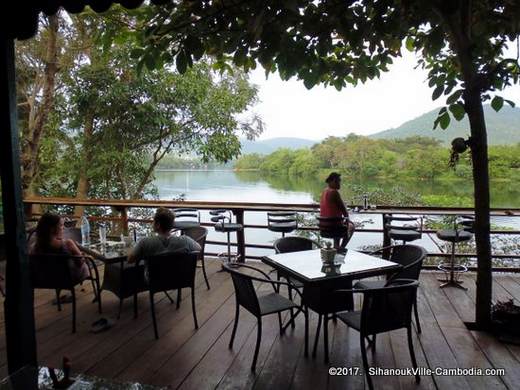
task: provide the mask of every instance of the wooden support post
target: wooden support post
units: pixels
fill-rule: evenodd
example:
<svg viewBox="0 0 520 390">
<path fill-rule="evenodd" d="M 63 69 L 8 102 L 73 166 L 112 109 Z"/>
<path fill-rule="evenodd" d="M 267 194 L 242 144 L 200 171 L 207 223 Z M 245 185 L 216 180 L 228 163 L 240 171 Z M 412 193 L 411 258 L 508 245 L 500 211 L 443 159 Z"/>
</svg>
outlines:
<svg viewBox="0 0 520 390">
<path fill-rule="evenodd" d="M 242 230 L 237 231 L 237 247 L 238 253 L 240 256 L 239 261 L 241 262 L 245 262 L 246 257 L 245 248 L 245 234 L 244 229 L 240 229 Z M 234 215 L 235 213 L 236 218 L 236 222 L 239 224 L 244 225 L 244 210 L 242 209 L 237 209 L 233 210 Z"/>
<path fill-rule="evenodd" d="M 5 331 L 8 367 L 10 375 L 25 365 L 37 367 L 35 330 L 33 304 L 33 291 L 31 286 L 29 264 L 27 255 L 23 200 L 21 180 L 17 115 L 14 55 L 14 41 L 1 35 L 0 40 L 0 90 L 3 95 L 0 125 L 0 164 L 7 265 L 6 266 L 6 297 L 4 302 L 5 318 Z"/>
<path fill-rule="evenodd" d="M 383 231 L 383 248 L 388 248 L 391 244 L 391 239 L 387 228 L 386 225 L 390 222 L 388 217 L 391 217 L 391 214 L 387 214 L 383 213 L 382 215 Z M 390 249 L 383 249 L 382 256 L 382 258 L 388 260 L 390 257 Z"/>
</svg>

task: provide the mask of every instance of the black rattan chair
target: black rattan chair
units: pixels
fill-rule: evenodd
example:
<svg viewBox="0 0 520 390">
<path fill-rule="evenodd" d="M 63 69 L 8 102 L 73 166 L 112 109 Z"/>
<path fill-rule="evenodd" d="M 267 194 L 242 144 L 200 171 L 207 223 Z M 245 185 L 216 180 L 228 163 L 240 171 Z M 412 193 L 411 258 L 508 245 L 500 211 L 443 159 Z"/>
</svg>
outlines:
<svg viewBox="0 0 520 390">
<path fill-rule="evenodd" d="M 421 271 L 423 262 L 427 255 L 427 253 L 425 249 L 419 246 L 413 245 L 398 245 L 383 249 L 390 249 L 391 251 L 390 261 L 400 264 L 403 266 L 399 271 L 394 274 L 388 276 L 387 280 L 370 280 L 357 282 L 354 286 L 355 289 L 368 289 L 381 288 L 386 286 L 396 279 L 402 279 L 419 280 L 420 272 Z M 414 315 L 418 333 L 421 333 L 421 329 L 417 307 L 417 302 L 414 300 Z M 370 254 L 375 254 L 384 250 L 382 249 L 379 250 Z"/>
<path fill-rule="evenodd" d="M 126 256 L 123 256 L 117 261 L 105 264 L 102 291 L 111 291 L 119 300 L 119 306 L 117 318 L 120 319 L 124 299 L 131 297 L 133 297 L 133 302 L 134 318 L 137 318 L 137 294 L 146 290 L 146 286 L 144 276 L 144 264 L 134 264 L 128 263 Z"/>
<path fill-rule="evenodd" d="M 198 256 L 198 259 L 201 263 L 203 274 L 208 291 L 210 286 L 206 272 L 204 255 L 206 239 L 208 234 L 208 230 L 206 228 L 198 226 L 200 227 L 194 227 L 183 230 L 183 234 L 193 239 L 200 245 L 201 249 Z"/>
<path fill-rule="evenodd" d="M 149 293 L 151 309 L 155 338 L 159 339 L 157 325 L 154 301 L 154 294 L 160 292 L 166 292 L 170 290 L 176 290 L 184 288 L 191 288 L 191 293 L 192 309 L 195 328 L 198 329 L 198 325 L 195 306 L 195 276 L 198 253 L 196 252 L 187 253 L 183 252 L 172 252 L 148 257 L 145 261 L 147 268 L 147 285 Z"/>
<path fill-rule="evenodd" d="M 288 283 L 270 280 L 268 274 L 257 268 L 243 264 L 231 265 L 228 263 L 223 265 L 224 269 L 231 274 L 232 279 L 235 290 L 236 304 L 235 319 L 232 333 L 229 345 L 230 350 L 232 348 L 238 324 L 240 308 L 242 306 L 257 318 L 257 339 L 251 370 L 255 370 L 261 340 L 262 332 L 262 317 L 271 314 L 278 314 L 281 335 L 289 323 L 299 312 L 303 312 L 305 319 L 305 356 L 308 356 L 308 316 L 306 308 L 299 306 L 292 301 L 284 297 L 278 293 L 279 286 L 284 285 L 288 285 Z M 252 281 L 270 283 L 273 288 L 274 292 L 258 297 Z M 295 308 L 299 310 L 292 315 L 288 323 L 284 326 L 281 319 L 281 312 Z M 243 269 L 251 270 L 257 272 L 263 276 L 263 278 L 259 278 L 243 272 Z"/>
<path fill-rule="evenodd" d="M 30 254 L 29 258 L 31 274 L 32 289 L 51 289 L 56 291 L 58 311 L 61 311 L 60 294 L 61 289 L 70 291 L 72 299 L 72 333 L 76 333 L 76 303 L 75 286 L 90 278 L 94 278 L 95 287 L 94 292 L 97 296 L 98 309 L 100 313 L 102 312 L 101 297 L 99 293 L 99 276 L 96 265 L 91 258 L 87 256 L 76 256 L 65 254 Z M 94 270 L 95 276 L 90 273 L 90 277 L 83 279 L 75 276 L 72 270 L 75 265 L 71 262 L 82 259 L 90 263 L 89 270 Z"/>
<path fill-rule="evenodd" d="M 411 357 L 413 368 L 416 369 L 417 365 L 412 342 L 411 325 L 411 315 L 412 307 L 415 301 L 418 284 L 417 280 L 403 279 L 394 279 L 391 284 L 385 287 L 373 289 L 354 290 L 338 290 L 337 293 L 362 293 L 364 298 L 361 311 L 339 313 L 338 318 L 350 327 L 360 332 L 360 343 L 364 370 L 369 388 L 371 390 L 373 389 L 373 384 L 369 373 L 365 342 L 367 338 L 375 350 L 376 335 L 382 333 L 403 328 L 407 329 L 408 346 Z M 421 378 L 417 372 L 416 377 L 416 382 L 419 383 Z M 374 336 L 371 341 L 368 336 Z"/>
</svg>

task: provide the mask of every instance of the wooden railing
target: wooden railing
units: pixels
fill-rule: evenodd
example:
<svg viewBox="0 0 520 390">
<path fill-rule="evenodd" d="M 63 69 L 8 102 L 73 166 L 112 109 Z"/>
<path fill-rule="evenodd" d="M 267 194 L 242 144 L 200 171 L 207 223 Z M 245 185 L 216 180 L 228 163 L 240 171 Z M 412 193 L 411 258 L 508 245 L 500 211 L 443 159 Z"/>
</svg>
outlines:
<svg viewBox="0 0 520 390">
<path fill-rule="evenodd" d="M 248 229 L 267 229 L 268 225 L 244 224 L 244 214 L 248 212 L 293 211 L 303 213 L 317 213 L 319 209 L 319 204 L 289 204 L 237 202 L 181 201 L 153 200 L 117 200 L 95 199 L 57 198 L 32 197 L 24 200 L 27 218 L 34 219 L 38 217 L 38 213 L 31 213 L 32 205 L 63 206 L 109 207 L 120 214 L 88 218 L 92 220 L 102 220 L 120 223 L 123 231 L 127 232 L 129 223 L 151 223 L 150 219 L 129 217 L 129 210 L 133 208 L 147 208 L 154 209 L 160 207 L 176 208 L 183 207 L 195 208 L 200 210 L 227 209 L 233 213 L 237 222 L 244 226 L 244 230 L 237 232 L 237 242 L 232 244 L 237 250 L 242 259 L 257 259 L 261 256 L 247 255 L 246 248 L 273 249 L 272 245 L 261 243 L 246 243 L 244 231 Z M 363 214 L 373 215 L 394 214 L 405 214 L 427 216 L 448 216 L 473 214 L 473 208 L 422 207 L 378 206 L 374 208 L 362 210 Z M 520 217 L 520 209 L 495 208 L 491 210 L 491 216 Z M 520 230 L 492 230 L 491 235 L 520 235 Z M 520 254 L 493 254 L 493 258 L 520 259 Z M 383 229 L 361 228 L 355 232 L 368 233 L 384 233 Z M 429 257 L 447 257 L 451 254 L 439 252 L 430 252 Z M 300 226 L 297 230 L 318 231 L 317 226 Z M 506 268 L 494 268 L 494 270 L 520 271 L 520 267 L 508 267 Z M 456 257 L 476 257 L 475 253 L 457 253 Z M 220 245 L 225 245 L 225 242 L 210 240 L 207 244 Z M 204 222 L 200 225 L 212 227 L 214 223 Z M 423 229 L 423 233 L 435 233 L 435 230 Z M 217 253 L 206 253 L 211 256 Z M 355 208 L 355 204 L 348 207 Z"/>
</svg>

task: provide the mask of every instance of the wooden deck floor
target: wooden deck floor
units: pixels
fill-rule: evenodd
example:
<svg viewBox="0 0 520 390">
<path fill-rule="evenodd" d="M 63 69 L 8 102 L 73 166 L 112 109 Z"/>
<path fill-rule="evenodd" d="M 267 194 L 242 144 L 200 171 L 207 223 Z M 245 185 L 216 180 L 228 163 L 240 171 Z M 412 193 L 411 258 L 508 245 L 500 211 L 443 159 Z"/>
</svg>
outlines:
<svg viewBox="0 0 520 390">
<path fill-rule="evenodd" d="M 328 376 L 328 366 L 323 363 L 322 342 L 316 359 L 303 357 L 303 318 L 299 318 L 295 329 L 280 337 L 276 316 L 265 317 L 262 341 L 256 374 L 249 372 L 256 338 L 256 321 L 248 313 L 242 312 L 233 350 L 228 349 L 234 311 L 233 287 L 228 274 L 216 272 L 219 268 L 217 262 L 208 261 L 211 289 L 207 290 L 202 278 L 198 274 L 196 295 L 199 329 L 195 332 L 189 299 L 183 301 L 179 311 L 163 297 L 158 296 L 158 321 L 160 338 L 157 342 L 153 336 L 147 294 L 141 294 L 139 301 L 140 312 L 137 319 L 132 318 L 131 299 L 126 302 L 122 316 L 111 330 L 98 334 L 89 333 L 90 324 L 100 317 L 91 301 L 92 293 L 88 285 L 78 294 L 78 331 L 72 335 L 70 305 L 66 305 L 60 313 L 49 302 L 55 296 L 50 292 L 38 291 L 35 298 L 35 308 L 39 361 L 41 365 L 60 366 L 62 355 L 71 358 L 73 371 L 124 381 L 133 381 L 184 389 L 228 388 L 311 389 L 364 389 L 366 384 L 363 376 Z M 423 331 L 420 335 L 414 334 L 413 340 L 419 366 L 453 368 L 458 367 L 505 368 L 506 376 L 423 376 L 420 384 L 416 385 L 412 377 L 374 377 L 375 389 L 518 389 L 520 381 L 520 346 L 501 344 L 487 334 L 467 330 L 463 322 L 473 320 L 475 293 L 475 277 L 469 273 L 464 278 L 469 290 L 438 289 L 437 274 L 424 272 L 421 277 L 418 304 Z M 353 366 L 361 367 L 358 333 L 339 323 L 330 325 L 331 367 Z M 411 367 L 404 330 L 378 336 L 376 353 L 369 355 L 369 364 L 380 367 Z M 494 299 L 520 298 L 520 277 L 508 275 L 495 275 Z M 115 318 L 118 300 L 107 291 L 103 296 L 103 316 Z M 0 339 L 0 362 L 2 374 L 6 374 L 5 339 L 2 335 Z M 310 334 L 312 341 L 318 317 L 311 315 Z"/>
</svg>

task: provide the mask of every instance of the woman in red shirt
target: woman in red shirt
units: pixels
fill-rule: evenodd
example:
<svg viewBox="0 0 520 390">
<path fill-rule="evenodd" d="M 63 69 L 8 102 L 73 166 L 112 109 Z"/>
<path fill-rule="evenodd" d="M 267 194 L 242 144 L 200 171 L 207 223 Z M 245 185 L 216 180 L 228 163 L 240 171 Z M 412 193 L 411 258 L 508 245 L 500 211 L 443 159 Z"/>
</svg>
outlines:
<svg viewBox="0 0 520 390">
<path fill-rule="evenodd" d="M 352 236 L 355 229 L 354 224 L 348 219 L 349 215 L 344 203 L 339 192 L 341 184 L 341 174 L 332 171 L 326 179 L 327 186 L 321 194 L 320 203 L 320 217 L 325 218 L 331 218 L 331 221 L 320 220 L 320 229 L 325 230 L 333 231 L 339 235 L 342 235 L 341 246 L 339 242 L 341 237 L 334 238 L 334 247 L 344 249 Z"/>
</svg>

